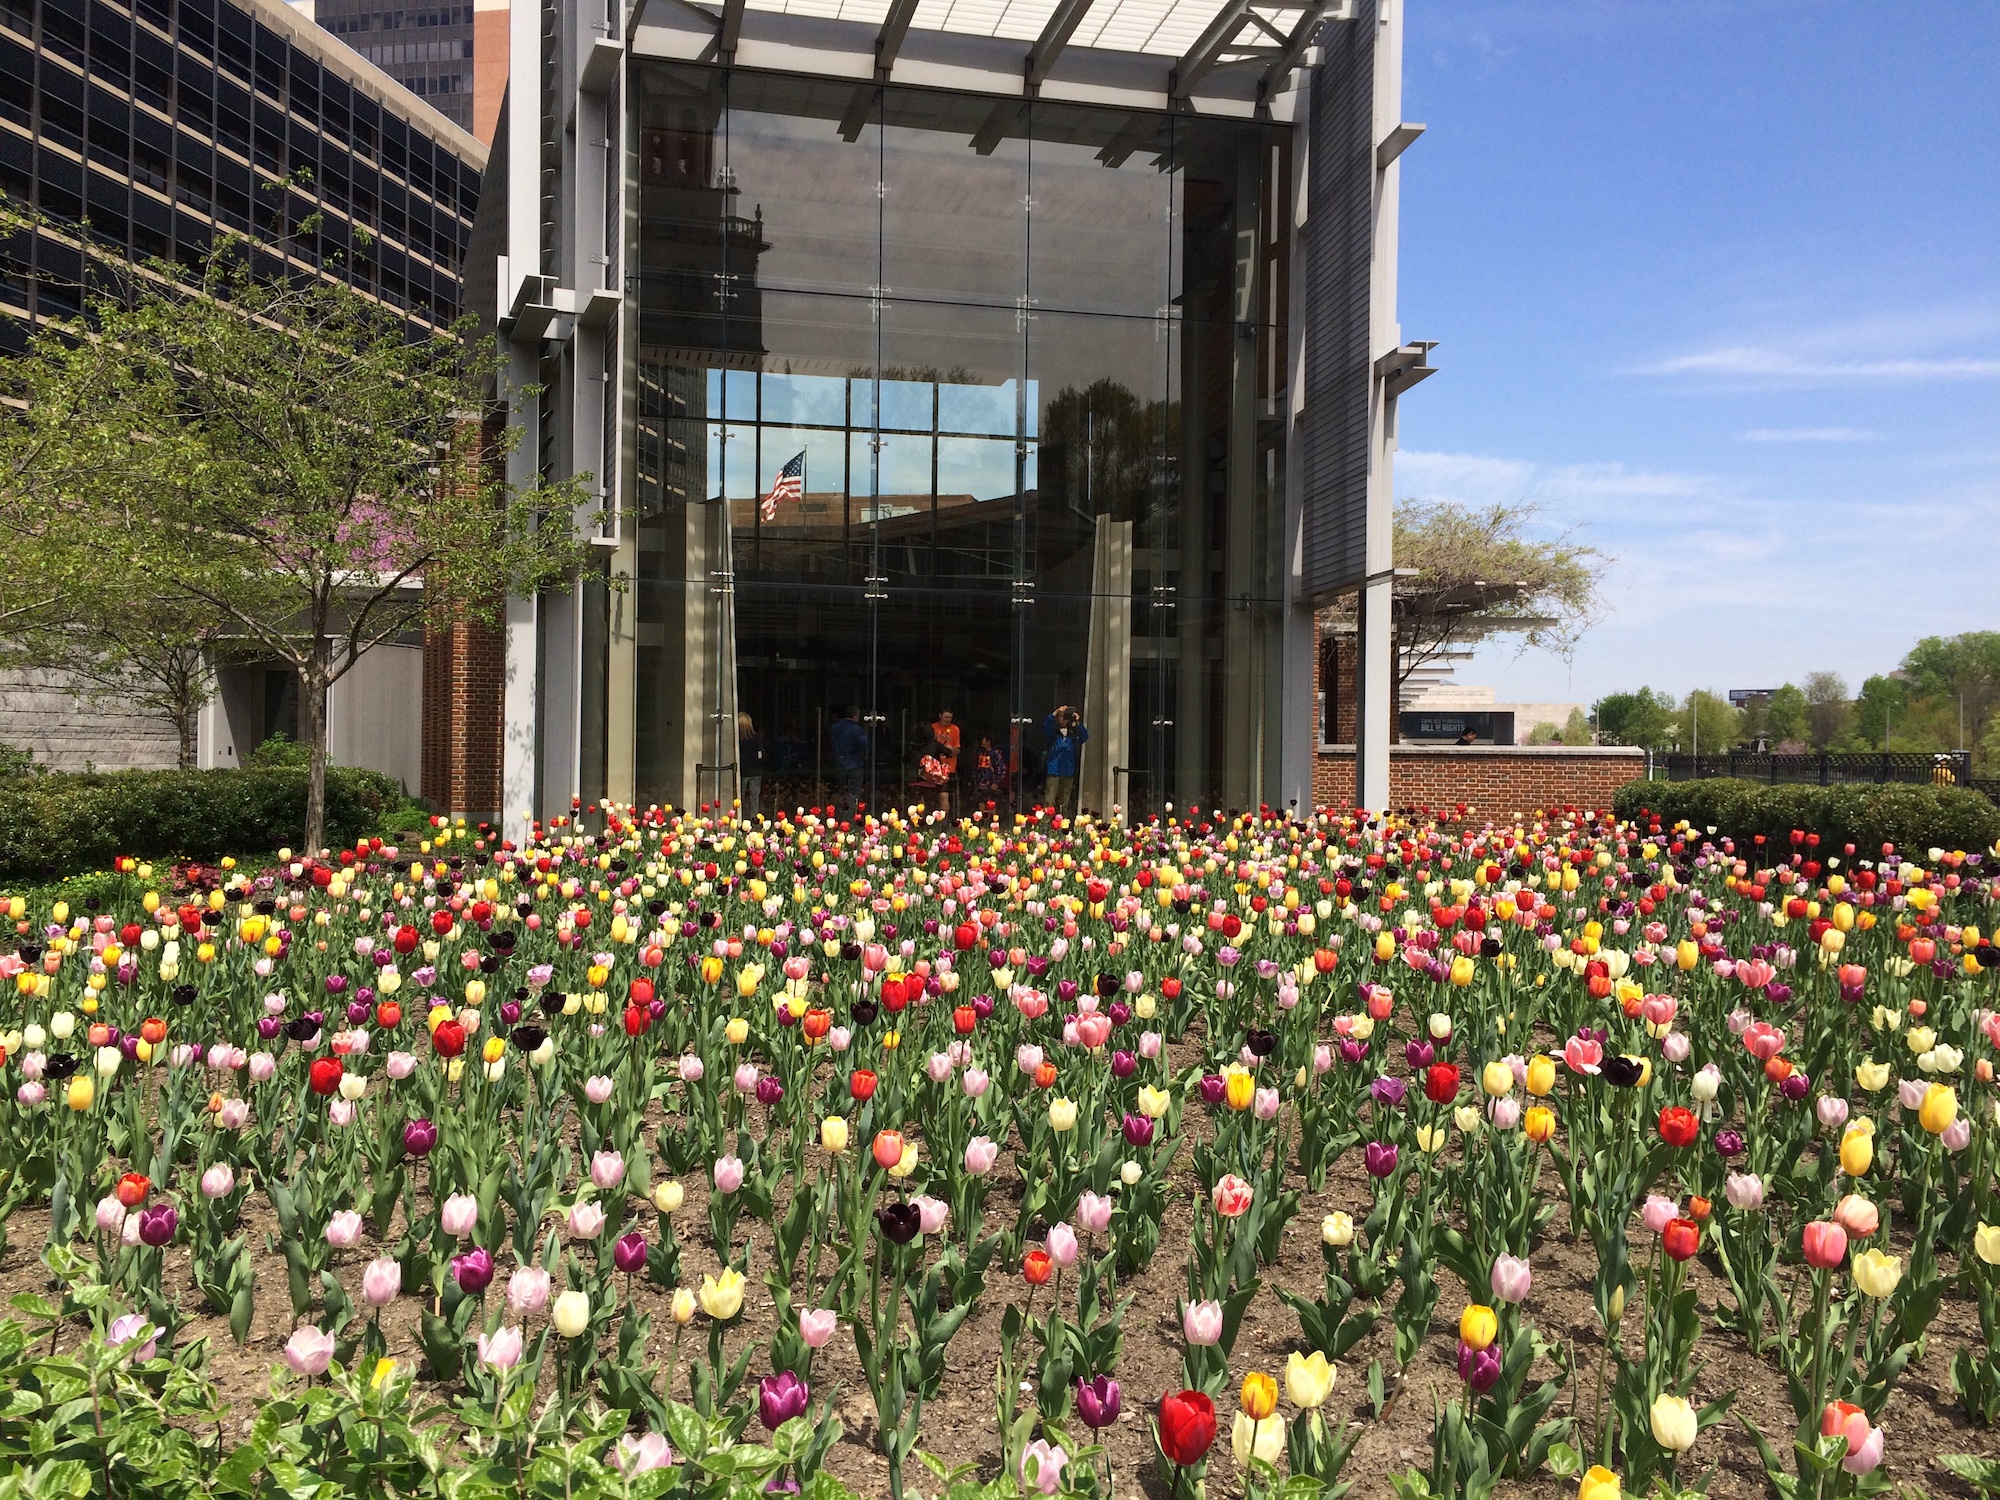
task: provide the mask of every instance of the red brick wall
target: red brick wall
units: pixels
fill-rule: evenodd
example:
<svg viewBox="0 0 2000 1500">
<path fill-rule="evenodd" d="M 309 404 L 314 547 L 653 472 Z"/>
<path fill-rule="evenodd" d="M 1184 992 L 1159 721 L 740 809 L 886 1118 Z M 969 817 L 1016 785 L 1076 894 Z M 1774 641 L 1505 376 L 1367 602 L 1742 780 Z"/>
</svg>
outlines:
<svg viewBox="0 0 2000 1500">
<path fill-rule="evenodd" d="M 1315 666 L 1318 690 L 1322 695 L 1331 694 L 1333 703 L 1334 732 L 1330 738 L 1322 735 L 1323 725 L 1316 720 L 1314 725 L 1315 743 L 1350 744 L 1354 742 L 1358 697 L 1359 637 L 1353 634 L 1323 632 L 1319 638 L 1319 650 Z M 1400 696 L 1392 683 L 1392 716 L 1400 710 Z"/>
<path fill-rule="evenodd" d="M 461 617 L 426 622 L 423 673 L 421 796 L 435 807 L 447 813 L 486 818 L 500 814 L 505 661 L 505 640 L 501 628 Z"/>
<path fill-rule="evenodd" d="M 1397 807 L 1456 807 L 1462 803 L 1473 813 L 1499 818 L 1560 806 L 1607 808 L 1617 788 L 1639 777 L 1645 768 L 1643 751 L 1617 748 L 1393 746 L 1390 761 L 1391 802 Z M 1314 801 L 1320 807 L 1350 807 L 1355 796 L 1354 759 L 1351 750 L 1318 753 L 1314 770 Z"/>
</svg>

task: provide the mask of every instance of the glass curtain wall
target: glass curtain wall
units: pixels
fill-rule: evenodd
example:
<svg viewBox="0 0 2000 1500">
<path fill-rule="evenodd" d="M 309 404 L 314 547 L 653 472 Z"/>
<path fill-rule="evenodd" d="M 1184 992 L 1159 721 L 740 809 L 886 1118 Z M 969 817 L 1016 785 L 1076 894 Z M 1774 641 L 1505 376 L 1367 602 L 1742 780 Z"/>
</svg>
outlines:
<svg viewBox="0 0 2000 1500">
<path fill-rule="evenodd" d="M 1068 706 L 1088 730 L 1073 794 L 1083 807 L 1252 806 L 1276 783 L 1289 157 L 1288 128 L 645 62 L 634 69 L 638 412 L 632 453 L 637 520 L 636 792 L 640 803 L 726 799 L 739 793 L 739 715 L 762 742 L 764 810 L 845 800 L 1023 808 L 1044 800 L 1052 712 Z M 957 762 L 940 778 L 936 728 L 951 714 Z"/>
</svg>

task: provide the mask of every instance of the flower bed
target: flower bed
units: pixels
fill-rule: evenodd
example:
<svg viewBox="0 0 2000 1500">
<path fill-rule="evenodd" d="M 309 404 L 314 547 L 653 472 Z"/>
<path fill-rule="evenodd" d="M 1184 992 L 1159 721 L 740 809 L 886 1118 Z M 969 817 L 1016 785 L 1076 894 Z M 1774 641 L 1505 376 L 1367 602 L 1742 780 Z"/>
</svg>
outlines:
<svg viewBox="0 0 2000 1500">
<path fill-rule="evenodd" d="M 442 826 L 420 849 L 359 845 L 255 875 L 202 871 L 190 890 L 131 860 L 93 910 L 12 899 L 0 1018 L 0 1286 L 22 1294 L 0 1332 L 0 1465 L 35 1466 L 49 1492 L 230 1493 L 324 1483 L 387 1494 L 1074 1493 L 1526 1494 L 1849 1495 L 1988 1461 L 2000 1403 L 1999 1306 L 1992 854 L 1824 846 L 1814 834 L 1743 845 L 1655 822 L 1568 821 L 1486 831 L 1234 818 L 1120 828 L 1028 822 L 747 823 L 650 813 L 546 830 L 520 850 Z"/>
</svg>

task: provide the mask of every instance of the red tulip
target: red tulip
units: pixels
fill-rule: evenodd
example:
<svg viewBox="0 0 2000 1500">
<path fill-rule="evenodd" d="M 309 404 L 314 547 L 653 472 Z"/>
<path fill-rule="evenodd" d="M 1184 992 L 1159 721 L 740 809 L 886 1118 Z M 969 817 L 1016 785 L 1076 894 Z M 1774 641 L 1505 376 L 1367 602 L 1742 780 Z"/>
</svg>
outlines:
<svg viewBox="0 0 2000 1500">
<path fill-rule="evenodd" d="M 642 1035 L 649 1029 L 651 1021 L 651 1011 L 644 1005 L 635 1003 L 624 1009 L 623 1026 L 627 1036 L 636 1038 Z"/>
<path fill-rule="evenodd" d="M 1022 1270 L 1024 1278 L 1030 1286 L 1039 1286 L 1048 1282 L 1053 1272 L 1053 1259 L 1045 1249 L 1036 1246 L 1025 1253 Z"/>
<path fill-rule="evenodd" d="M 1678 1148 L 1690 1145 L 1698 1138 L 1700 1122 L 1692 1110 L 1683 1106 L 1667 1106 L 1661 1110 L 1658 1125 L 1660 1135 L 1668 1144 Z"/>
<path fill-rule="evenodd" d="M 129 1172 L 120 1177 L 116 1185 L 115 1194 L 120 1204 L 129 1210 L 144 1204 L 150 1192 L 150 1180 L 145 1174 Z"/>
<path fill-rule="evenodd" d="M 1161 1401 L 1158 1424 L 1160 1449 L 1171 1462 L 1183 1467 L 1199 1462 L 1206 1456 L 1216 1437 L 1217 1421 L 1213 1402 L 1204 1392 L 1185 1390 L 1165 1397 Z"/>
<path fill-rule="evenodd" d="M 1662 1232 L 1662 1248 L 1675 1261 L 1684 1261 L 1692 1257 L 1699 1249 L 1700 1227 L 1692 1220 L 1680 1216 L 1668 1221 Z"/>
<path fill-rule="evenodd" d="M 850 1077 L 850 1096 L 856 1101 L 865 1102 L 874 1096 L 877 1085 L 877 1075 L 870 1069 L 857 1069 Z"/>
<path fill-rule="evenodd" d="M 1802 1237 L 1802 1253 L 1809 1264 L 1820 1269 L 1838 1269 L 1846 1259 L 1847 1233 L 1839 1223 L 1831 1221 L 1815 1221 L 1804 1226 Z"/>
<path fill-rule="evenodd" d="M 432 1033 L 433 1050 L 438 1056 L 449 1059 L 463 1053 L 466 1042 L 465 1026 L 455 1020 L 447 1019 L 436 1026 Z"/>
<path fill-rule="evenodd" d="M 1425 1075 L 1425 1094 L 1430 1101 L 1439 1105 L 1451 1103 L 1457 1096 L 1459 1089 L 1459 1070 L 1455 1064 L 1440 1064 L 1430 1066 Z"/>
<path fill-rule="evenodd" d="M 376 1020 L 379 1027 L 386 1030 L 392 1029 L 398 1025 L 402 1017 L 402 1009 L 400 1003 L 390 1000 L 378 1001 L 375 1011 Z"/>
<path fill-rule="evenodd" d="M 397 930 L 394 940 L 394 947 L 399 954 L 408 955 L 414 951 L 419 941 L 419 935 L 416 927 L 405 924 Z"/>
<path fill-rule="evenodd" d="M 310 1085 L 313 1092 L 321 1096 L 330 1096 L 338 1089 L 343 1072 L 342 1062 L 336 1057 L 324 1057 L 313 1060 L 309 1072 Z"/>
</svg>

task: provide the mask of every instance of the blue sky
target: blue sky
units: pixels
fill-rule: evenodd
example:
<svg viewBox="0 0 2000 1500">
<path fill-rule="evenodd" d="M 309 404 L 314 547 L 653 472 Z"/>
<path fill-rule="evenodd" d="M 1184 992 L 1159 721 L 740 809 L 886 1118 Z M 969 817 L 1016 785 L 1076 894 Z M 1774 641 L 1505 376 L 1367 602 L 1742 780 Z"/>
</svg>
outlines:
<svg viewBox="0 0 2000 1500">
<path fill-rule="evenodd" d="M 1826 667 L 1858 683 L 1893 666 L 1918 635 L 2000 627 L 2000 6 L 1984 0 L 1906 6 L 1681 0 L 1409 0 L 1404 117 L 1430 127 L 1403 158 L 1400 314 L 1405 338 L 1437 339 L 1440 373 L 1403 401 L 1398 495 L 1538 505 L 1544 529 L 1568 530 L 1617 559 L 1603 578 L 1608 610 L 1571 661 L 1490 645 L 1458 672 L 1460 682 L 1494 684 L 1501 700 L 1588 700 L 1641 682 L 1673 691 L 1769 685 Z"/>
</svg>

